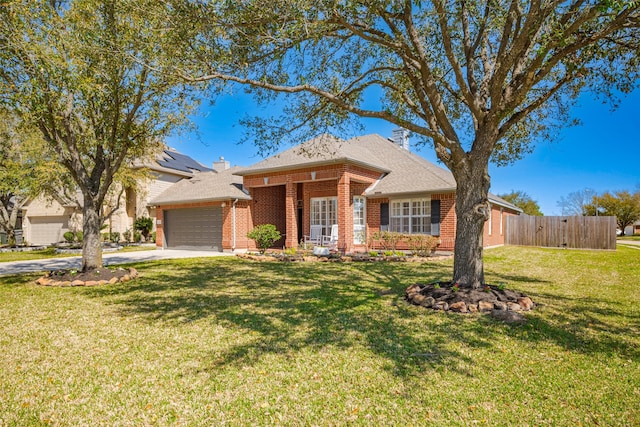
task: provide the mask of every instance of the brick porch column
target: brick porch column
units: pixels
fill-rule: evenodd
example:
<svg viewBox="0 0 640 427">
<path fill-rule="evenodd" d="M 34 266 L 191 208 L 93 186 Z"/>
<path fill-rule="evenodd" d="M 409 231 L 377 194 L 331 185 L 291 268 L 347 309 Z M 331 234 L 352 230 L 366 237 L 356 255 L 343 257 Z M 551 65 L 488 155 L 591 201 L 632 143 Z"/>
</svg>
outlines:
<svg viewBox="0 0 640 427">
<path fill-rule="evenodd" d="M 296 184 L 292 182 L 292 178 L 288 174 L 286 184 L 286 196 L 285 204 L 286 226 L 286 231 L 285 246 L 288 248 L 299 246 L 297 239 L 298 235 L 297 214 L 296 210 L 297 190 Z"/>
<path fill-rule="evenodd" d="M 350 179 L 344 170 L 343 170 L 339 177 L 337 193 L 338 215 L 338 250 L 344 253 L 350 251 L 352 242 L 353 230 L 353 212 L 351 208 L 350 185 Z"/>
</svg>

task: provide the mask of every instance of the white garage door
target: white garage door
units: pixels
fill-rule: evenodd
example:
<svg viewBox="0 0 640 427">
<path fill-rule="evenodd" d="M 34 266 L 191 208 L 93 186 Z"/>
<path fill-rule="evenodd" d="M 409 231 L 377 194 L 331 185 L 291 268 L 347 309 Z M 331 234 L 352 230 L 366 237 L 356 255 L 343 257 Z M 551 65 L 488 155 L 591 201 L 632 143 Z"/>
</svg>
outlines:
<svg viewBox="0 0 640 427">
<path fill-rule="evenodd" d="M 175 249 L 201 249 L 222 251 L 222 207 L 207 207 L 205 208 L 197 208 L 177 209 L 164 211 L 164 232 L 167 247 Z"/>
<path fill-rule="evenodd" d="M 35 245 L 47 245 L 59 242 L 64 240 L 63 234 L 68 231 L 69 231 L 68 218 L 63 216 L 48 216 L 46 217 L 32 217 L 29 219 L 30 225 L 30 235 L 28 243 Z"/>
</svg>

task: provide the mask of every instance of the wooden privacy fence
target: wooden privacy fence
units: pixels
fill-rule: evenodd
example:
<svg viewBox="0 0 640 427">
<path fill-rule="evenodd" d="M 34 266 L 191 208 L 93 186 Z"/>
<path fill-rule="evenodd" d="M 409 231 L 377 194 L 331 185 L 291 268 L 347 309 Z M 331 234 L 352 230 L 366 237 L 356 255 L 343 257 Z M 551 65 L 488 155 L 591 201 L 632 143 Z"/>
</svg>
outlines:
<svg viewBox="0 0 640 427">
<path fill-rule="evenodd" d="M 520 215 L 507 217 L 506 235 L 505 244 L 510 245 L 590 249 L 616 250 L 616 216 L 538 216 Z"/>
</svg>

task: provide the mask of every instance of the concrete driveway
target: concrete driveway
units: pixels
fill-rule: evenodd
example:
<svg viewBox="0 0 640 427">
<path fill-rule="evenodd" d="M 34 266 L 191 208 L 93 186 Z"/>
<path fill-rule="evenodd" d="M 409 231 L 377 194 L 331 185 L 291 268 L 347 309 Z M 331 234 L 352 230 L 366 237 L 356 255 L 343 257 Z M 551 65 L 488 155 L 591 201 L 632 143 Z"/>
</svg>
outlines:
<svg viewBox="0 0 640 427">
<path fill-rule="evenodd" d="M 235 256 L 231 253 L 227 253 L 208 251 L 176 250 L 164 249 L 166 250 L 153 250 L 145 251 L 120 253 L 116 252 L 108 253 L 103 253 L 103 263 L 106 265 L 112 265 L 145 261 L 168 259 L 206 257 Z M 20 261 L 0 263 L 0 276 L 43 271 L 76 268 L 81 268 L 81 256 L 75 257 L 44 259 L 40 260 Z"/>
</svg>

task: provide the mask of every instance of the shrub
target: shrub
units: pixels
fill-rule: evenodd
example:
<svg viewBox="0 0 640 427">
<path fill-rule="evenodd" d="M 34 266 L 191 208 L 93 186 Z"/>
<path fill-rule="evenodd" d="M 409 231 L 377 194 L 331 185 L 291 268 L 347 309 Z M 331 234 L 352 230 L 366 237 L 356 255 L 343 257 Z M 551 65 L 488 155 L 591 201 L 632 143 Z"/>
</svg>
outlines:
<svg viewBox="0 0 640 427">
<path fill-rule="evenodd" d="M 417 256 L 428 256 L 434 251 L 438 244 L 438 238 L 430 235 L 415 234 L 407 236 L 407 243 L 412 255 Z"/>
<path fill-rule="evenodd" d="M 151 238 L 153 243 L 157 242 L 156 241 L 156 236 L 157 236 L 155 231 L 151 233 Z"/>
<path fill-rule="evenodd" d="M 122 234 L 122 236 L 125 242 L 131 242 L 132 234 L 130 229 L 126 229 Z"/>
<path fill-rule="evenodd" d="M 403 238 L 403 234 L 397 232 L 385 231 L 380 232 L 376 232 L 372 233 L 370 246 L 373 246 L 373 242 L 379 242 L 384 250 L 388 250 L 395 251 L 397 245 Z"/>
<path fill-rule="evenodd" d="M 153 219 L 149 217 L 141 217 L 136 219 L 134 223 L 134 229 L 140 232 L 144 236 L 145 240 L 147 240 L 151 231 L 153 227 Z M 135 240 L 135 235 L 134 238 Z"/>
<path fill-rule="evenodd" d="M 256 245 L 259 249 L 262 254 L 269 248 L 277 241 L 281 239 L 281 233 L 276 229 L 275 225 L 271 224 L 263 224 L 257 226 L 247 234 L 247 237 L 255 241 Z"/>
<path fill-rule="evenodd" d="M 67 243 L 72 243 L 74 240 L 75 236 L 73 232 L 69 231 L 68 231 L 63 234 L 63 236 L 64 238 Z"/>
<path fill-rule="evenodd" d="M 142 239 L 142 235 L 139 231 L 135 231 L 133 236 L 135 244 L 136 243 L 140 243 Z"/>
<path fill-rule="evenodd" d="M 82 242 L 83 242 L 84 235 L 82 231 L 78 231 L 74 234 L 76 234 L 76 240 L 81 243 Z"/>
<path fill-rule="evenodd" d="M 106 242 L 110 241 L 110 233 L 106 232 L 102 233 L 101 232 L 101 237 L 102 241 Z"/>
<path fill-rule="evenodd" d="M 118 232 L 112 232 L 110 237 L 112 242 L 117 243 L 120 241 L 120 233 Z"/>
</svg>

